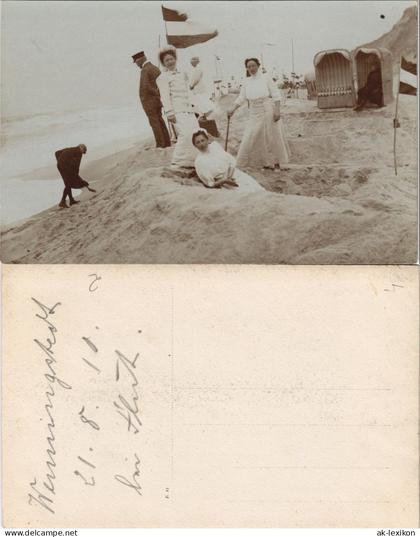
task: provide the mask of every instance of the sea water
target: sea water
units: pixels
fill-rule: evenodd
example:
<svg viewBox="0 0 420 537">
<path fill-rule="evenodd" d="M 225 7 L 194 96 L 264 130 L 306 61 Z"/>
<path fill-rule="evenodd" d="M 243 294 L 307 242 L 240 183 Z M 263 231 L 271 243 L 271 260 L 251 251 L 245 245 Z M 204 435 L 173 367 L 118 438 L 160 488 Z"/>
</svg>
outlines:
<svg viewBox="0 0 420 537">
<path fill-rule="evenodd" d="M 64 113 L 36 114 L 29 116 L 2 118 L 1 151 L 1 167 L 0 194 L 1 224 L 9 224 L 33 215 L 59 202 L 64 186 L 57 169 L 54 153 L 59 149 L 84 143 L 89 150 L 82 160 L 81 173 L 83 178 L 83 170 L 90 162 L 130 147 L 151 135 L 147 119 L 142 110 L 138 107 L 118 107 L 72 111 Z"/>
</svg>

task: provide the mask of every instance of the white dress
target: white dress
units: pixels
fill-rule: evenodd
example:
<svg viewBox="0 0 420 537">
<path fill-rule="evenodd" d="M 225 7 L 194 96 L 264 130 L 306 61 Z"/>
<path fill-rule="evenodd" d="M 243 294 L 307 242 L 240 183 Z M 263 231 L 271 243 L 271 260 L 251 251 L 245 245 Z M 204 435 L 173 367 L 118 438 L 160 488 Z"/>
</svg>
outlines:
<svg viewBox="0 0 420 537">
<path fill-rule="evenodd" d="M 177 136 L 177 140 L 173 154 L 171 165 L 178 167 L 193 167 L 197 151 L 192 142 L 192 137 L 193 133 L 200 129 L 199 124 L 194 114 L 190 94 L 188 76 L 186 72 L 174 71 L 165 70 L 156 80 L 159 90 L 164 111 L 166 116 L 175 115 L 177 121 L 174 125 Z"/>
<path fill-rule="evenodd" d="M 277 164 L 281 165 L 288 163 L 290 156 L 290 150 L 285 135 L 282 119 L 275 122 L 273 118 L 274 108 L 274 102 L 280 101 L 281 97 L 278 89 L 270 77 L 259 72 L 245 79 L 235 104 L 240 105 L 248 100 L 249 106 L 249 117 L 238 153 L 237 160 L 239 166 L 254 168 L 265 166 L 272 167 Z"/>
<path fill-rule="evenodd" d="M 223 150 L 217 142 L 212 141 L 205 152 L 200 152 L 195 161 L 195 166 L 197 174 L 201 181 L 208 187 L 214 187 L 216 180 L 223 178 L 230 167 L 236 167 L 236 161 L 234 157 Z M 238 190 L 241 192 L 260 192 L 265 190 L 254 178 L 236 168 L 232 176 L 240 187 L 232 187 L 233 190 Z"/>
<path fill-rule="evenodd" d="M 207 88 L 205 83 L 203 70 L 197 65 L 197 66 L 191 68 L 189 75 L 189 86 L 194 85 L 192 92 L 191 100 L 194 107 L 194 111 L 201 115 L 204 114 L 208 114 L 215 108 L 209 98 L 209 92 Z"/>
</svg>

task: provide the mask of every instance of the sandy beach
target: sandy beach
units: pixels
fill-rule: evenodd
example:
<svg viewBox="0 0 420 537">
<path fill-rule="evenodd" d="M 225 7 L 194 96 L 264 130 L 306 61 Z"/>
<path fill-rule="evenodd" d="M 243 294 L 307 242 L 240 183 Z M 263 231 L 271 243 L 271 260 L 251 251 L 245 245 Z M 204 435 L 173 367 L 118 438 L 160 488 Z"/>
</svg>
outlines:
<svg viewBox="0 0 420 537">
<path fill-rule="evenodd" d="M 105 107 L 96 109 L 92 108 L 52 113 L 38 114 L 2 119 L 2 138 L 1 151 L 2 173 L 0 181 L 1 199 L 0 224 L 4 226 L 21 221 L 55 205 L 63 189 L 62 181 L 57 180 L 57 170 L 54 155 L 57 149 L 84 143 L 88 145 L 88 152 L 83 160 L 85 167 L 96 161 L 109 155 L 130 148 L 149 135 L 149 125 L 137 102 L 135 107 L 131 106 Z"/>
<path fill-rule="evenodd" d="M 315 102 L 303 99 L 287 99 L 282 106 L 283 119 L 293 154 L 290 165 L 279 174 L 269 171 L 251 171 L 252 175 L 266 188 L 267 192 L 242 194 L 237 191 L 207 189 L 194 179 L 183 179 L 172 175 L 168 169 L 172 149 L 155 149 L 150 139 L 129 150 L 114 153 L 80 169 L 82 174 L 99 192 L 95 195 L 84 191 L 80 197 L 81 203 L 68 210 L 60 210 L 56 206 L 16 224 L 5 226 L 2 231 L 2 262 L 11 263 L 288 263 L 294 264 L 389 263 L 414 263 L 416 259 L 416 210 L 417 206 L 416 151 L 416 98 L 400 95 L 400 128 L 398 132 L 398 176 L 394 174 L 392 150 L 394 103 L 382 109 L 369 109 L 356 113 L 349 109 L 320 111 Z M 246 122 L 247 110 L 243 106 L 232 119 L 228 150 L 236 155 Z M 224 136 L 226 130 L 225 111 L 233 97 L 225 96 L 220 103 L 217 121 Z"/>
</svg>

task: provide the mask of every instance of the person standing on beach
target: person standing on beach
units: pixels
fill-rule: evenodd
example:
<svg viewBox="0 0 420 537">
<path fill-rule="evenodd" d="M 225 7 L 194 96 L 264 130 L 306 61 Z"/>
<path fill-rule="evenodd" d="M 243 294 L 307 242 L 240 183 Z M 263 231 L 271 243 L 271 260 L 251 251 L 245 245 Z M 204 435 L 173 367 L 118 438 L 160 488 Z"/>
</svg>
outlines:
<svg viewBox="0 0 420 537">
<path fill-rule="evenodd" d="M 68 208 L 66 201 L 68 195 L 70 206 L 80 202 L 74 199 L 72 193 L 72 188 L 82 189 L 82 188 L 87 187 L 89 191 L 96 192 L 95 190 L 89 187 L 89 183 L 81 178 L 79 174 L 79 170 L 82 157 L 87 151 L 86 145 L 80 143 L 78 146 L 66 148 L 56 151 L 55 155 L 57 162 L 57 167 L 63 179 L 65 186 L 62 198 L 59 204 L 59 208 Z"/>
<path fill-rule="evenodd" d="M 256 58 L 249 58 L 244 61 L 248 76 L 244 81 L 239 94 L 232 107 L 228 111 L 228 117 L 232 116 L 236 109 L 240 107 L 243 103 L 248 102 L 249 110 L 248 120 L 237 156 L 237 162 L 239 167 L 271 169 L 280 172 L 280 166 L 288 163 L 290 156 L 290 149 L 283 128 L 280 112 L 280 93 L 272 78 L 260 72 L 260 61 Z"/>
<path fill-rule="evenodd" d="M 168 120 L 174 127 L 177 134 L 177 140 L 173 154 L 171 164 L 172 168 L 182 172 L 182 168 L 193 169 L 197 151 L 191 142 L 192 134 L 200 128 L 198 121 L 195 115 L 191 100 L 191 93 L 189 87 L 189 80 L 187 72 L 178 70 L 177 65 L 177 56 L 176 49 L 172 47 L 168 47 L 161 50 L 159 54 L 160 61 L 164 68 L 164 72 L 157 78 L 157 82 L 162 100 L 164 110 Z"/>
<path fill-rule="evenodd" d="M 170 136 L 164 120 L 162 116 L 162 104 L 158 87 L 156 83 L 157 77 L 161 74 L 160 70 L 147 59 L 143 51 L 137 53 L 132 56 L 134 63 L 141 69 L 139 93 L 141 104 L 147 116 L 155 138 L 156 146 L 162 148 L 169 147 L 171 144 Z"/>
<path fill-rule="evenodd" d="M 201 119 L 205 120 L 207 115 L 212 111 L 213 107 L 208 94 L 204 78 L 204 74 L 203 71 L 199 65 L 200 61 L 199 57 L 195 56 L 190 59 L 191 67 L 189 85 L 192 92 L 192 103 L 197 116 Z"/>
</svg>

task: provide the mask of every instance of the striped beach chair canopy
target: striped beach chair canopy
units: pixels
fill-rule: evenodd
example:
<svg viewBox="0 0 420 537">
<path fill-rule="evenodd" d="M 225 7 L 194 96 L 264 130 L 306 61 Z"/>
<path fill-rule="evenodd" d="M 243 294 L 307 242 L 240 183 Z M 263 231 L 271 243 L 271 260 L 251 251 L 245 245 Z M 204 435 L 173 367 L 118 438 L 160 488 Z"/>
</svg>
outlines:
<svg viewBox="0 0 420 537">
<path fill-rule="evenodd" d="M 352 61 L 350 51 L 343 49 L 322 51 L 316 54 L 314 58 L 314 63 L 316 74 L 317 85 L 319 94 L 326 96 L 339 95 L 344 92 L 351 93 L 353 84 L 352 65 Z"/>
</svg>

